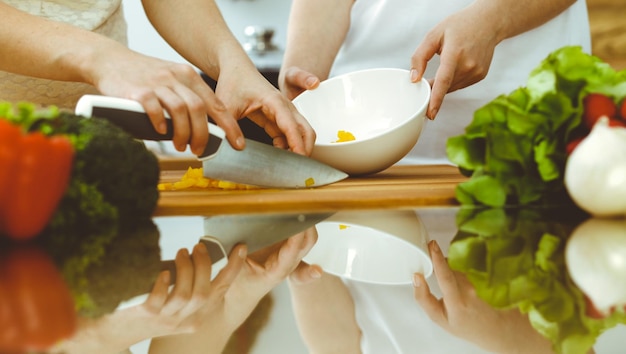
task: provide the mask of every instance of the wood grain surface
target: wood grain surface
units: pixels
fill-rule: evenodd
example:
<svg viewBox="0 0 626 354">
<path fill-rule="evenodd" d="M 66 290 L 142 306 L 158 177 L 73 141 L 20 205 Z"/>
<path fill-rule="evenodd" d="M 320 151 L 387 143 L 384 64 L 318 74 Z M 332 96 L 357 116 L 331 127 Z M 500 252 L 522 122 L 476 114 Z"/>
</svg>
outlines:
<svg viewBox="0 0 626 354">
<path fill-rule="evenodd" d="M 611 64 L 615 69 L 620 70 L 626 69 L 626 0 L 587 0 L 592 41 L 592 53 Z"/>
<path fill-rule="evenodd" d="M 457 205 L 454 192 L 456 185 L 466 179 L 455 166 L 440 165 L 408 166 L 398 165 L 371 176 L 349 178 L 331 185 L 316 188 L 288 189 L 225 190 L 217 189 L 166 191 L 161 192 L 155 216 L 182 215 L 191 215 L 206 216 L 220 214 L 290 212 L 301 212 L 336 211 L 353 209 L 402 208 L 425 206 L 442 206 Z M 186 168 L 175 170 L 163 170 L 160 177 L 163 182 L 177 181 L 181 178 Z"/>
</svg>

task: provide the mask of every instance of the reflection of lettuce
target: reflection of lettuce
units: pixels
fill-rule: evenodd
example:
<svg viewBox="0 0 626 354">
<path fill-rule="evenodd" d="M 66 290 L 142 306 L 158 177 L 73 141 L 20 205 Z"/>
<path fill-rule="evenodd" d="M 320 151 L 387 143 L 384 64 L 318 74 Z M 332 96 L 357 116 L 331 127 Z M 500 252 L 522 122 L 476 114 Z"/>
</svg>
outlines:
<svg viewBox="0 0 626 354">
<path fill-rule="evenodd" d="M 589 92 L 601 92 L 615 98 L 626 97 L 626 70 L 617 72 L 598 58 L 584 53 L 580 47 L 564 47 L 551 54 L 530 74 L 526 87 L 521 87 L 507 95 L 501 95 L 475 112 L 472 123 L 466 127 L 465 134 L 450 138 L 447 143 L 447 155 L 470 179 L 457 187 L 456 196 L 460 203 L 492 206 L 542 204 L 569 202 L 563 179 L 566 158 L 565 147 L 572 138 L 581 134 L 582 98 Z"/>
<path fill-rule="evenodd" d="M 458 232 L 449 249 L 448 260 L 452 268 L 465 274 L 474 286 L 479 297 L 496 308 L 503 309 L 517 308 L 523 313 L 527 313 L 533 327 L 553 342 L 555 353 L 584 354 L 590 349 L 602 331 L 626 319 L 619 313 L 602 320 L 593 319 L 585 315 L 585 304 L 582 292 L 576 287 L 567 274 L 564 258 L 564 246 L 573 229 L 586 216 L 575 210 L 507 209 L 462 209 L 458 215 Z"/>
</svg>

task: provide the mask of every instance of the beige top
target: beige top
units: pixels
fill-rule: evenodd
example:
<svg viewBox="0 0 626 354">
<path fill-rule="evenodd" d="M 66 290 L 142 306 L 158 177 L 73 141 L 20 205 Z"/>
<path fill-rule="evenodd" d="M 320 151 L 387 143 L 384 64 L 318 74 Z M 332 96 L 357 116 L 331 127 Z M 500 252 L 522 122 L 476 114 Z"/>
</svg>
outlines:
<svg viewBox="0 0 626 354">
<path fill-rule="evenodd" d="M 123 13 L 122 0 L 0 0 L 9 5 L 26 12 L 52 20 L 63 22 L 107 36 L 125 44 L 127 43 L 126 30 L 126 24 Z M 21 101 L 28 101 L 43 105 L 55 105 L 61 108 L 73 109 L 76 102 L 81 95 L 88 93 L 97 93 L 96 89 L 92 86 L 80 83 L 52 81 L 23 76 L 0 71 L 0 100 L 16 102 Z"/>
</svg>

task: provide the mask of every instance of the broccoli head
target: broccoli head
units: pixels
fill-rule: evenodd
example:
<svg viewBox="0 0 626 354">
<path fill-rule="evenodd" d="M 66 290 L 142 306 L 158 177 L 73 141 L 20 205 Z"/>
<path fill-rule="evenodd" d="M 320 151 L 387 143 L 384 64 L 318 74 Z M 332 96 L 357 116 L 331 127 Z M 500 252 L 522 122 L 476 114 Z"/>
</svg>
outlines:
<svg viewBox="0 0 626 354">
<path fill-rule="evenodd" d="M 75 162 L 73 179 L 96 186 L 103 196 L 103 199 L 117 209 L 119 226 L 123 228 L 140 219 L 150 218 L 156 206 L 158 199 L 158 193 L 157 186 L 159 178 L 159 167 L 157 157 L 140 141 L 135 139 L 125 131 L 106 120 L 98 118 L 85 118 L 68 113 L 62 112 L 57 117 L 39 124 L 40 128 L 53 134 L 62 134 L 70 136 L 76 148 Z"/>
</svg>

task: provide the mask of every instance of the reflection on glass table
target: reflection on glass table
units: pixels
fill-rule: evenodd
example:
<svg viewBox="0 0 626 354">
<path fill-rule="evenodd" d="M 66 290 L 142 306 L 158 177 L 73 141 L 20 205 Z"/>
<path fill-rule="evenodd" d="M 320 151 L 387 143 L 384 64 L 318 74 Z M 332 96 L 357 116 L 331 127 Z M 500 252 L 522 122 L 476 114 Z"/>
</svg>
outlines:
<svg viewBox="0 0 626 354">
<path fill-rule="evenodd" d="M 458 353 L 525 352 L 590 353 L 619 353 L 624 314 L 617 282 L 608 277 L 588 277 L 599 251 L 585 252 L 594 246 L 609 253 L 614 262 L 624 256 L 625 222 L 612 223 L 610 227 L 594 227 L 596 220 L 568 210 L 532 209 L 468 209 L 448 207 L 408 210 L 362 211 L 330 213 L 309 218 L 301 215 L 254 215 L 198 217 L 160 217 L 114 235 L 107 233 L 40 240 L 35 246 L 53 261 L 71 293 L 76 310 L 77 327 L 71 338 L 57 343 L 50 352 L 116 353 L 126 349 L 135 354 L 154 353 L 310 353 L 312 349 L 332 353 Z M 423 242 L 432 241 L 424 252 L 431 255 L 434 272 L 422 269 L 427 278 L 416 276 L 418 287 L 407 281 L 394 285 L 366 282 L 347 273 L 321 272 L 332 263 L 320 257 L 312 264 L 300 263 L 319 245 L 326 226 L 339 238 L 344 225 L 355 231 L 378 233 L 389 239 L 376 245 L 378 258 L 393 263 L 394 258 L 379 257 L 395 242 L 406 242 L 411 233 Z M 230 257 L 218 275 L 212 273 L 210 252 L 198 242 L 206 234 L 233 236 L 249 244 L 249 250 L 222 239 L 221 244 Z M 7 328 L 16 328 L 16 318 L 7 322 L 7 296 L 0 296 L 0 345 L 5 349 Z M 613 286 L 615 297 L 604 303 L 589 288 L 589 279 Z M 6 266 L 14 248 L 3 245 L 0 286 L 4 290 L 16 287 L 5 281 L 12 272 Z M 279 234 L 282 227 L 288 231 L 259 245 L 262 233 Z M 50 334 L 54 322 L 44 322 Z M 347 258 L 347 250 L 337 257 Z"/>
</svg>

